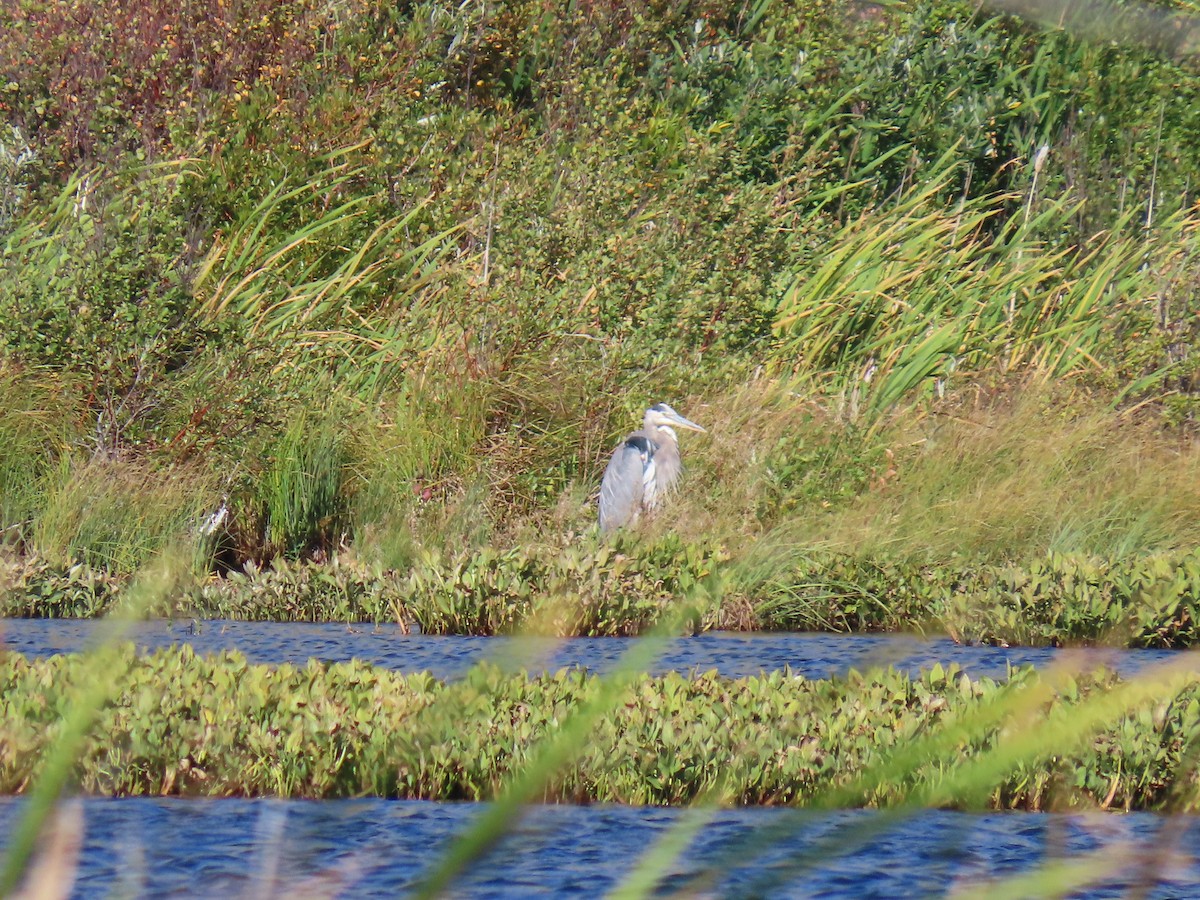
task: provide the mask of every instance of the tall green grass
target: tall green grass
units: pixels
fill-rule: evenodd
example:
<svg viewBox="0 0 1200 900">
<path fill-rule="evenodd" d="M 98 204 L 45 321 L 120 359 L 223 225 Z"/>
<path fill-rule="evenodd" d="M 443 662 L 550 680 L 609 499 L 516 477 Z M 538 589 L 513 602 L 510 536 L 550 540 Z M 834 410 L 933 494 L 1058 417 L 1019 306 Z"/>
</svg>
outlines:
<svg viewBox="0 0 1200 900">
<path fill-rule="evenodd" d="M 200 469 L 157 470 L 141 461 L 97 458 L 88 460 L 65 454 L 46 478 L 42 506 L 33 520 L 29 541 L 32 551 L 57 563 L 83 562 L 92 566 L 121 573 L 133 573 L 170 547 L 186 543 L 194 548 L 197 560 L 203 564 L 201 525 L 207 515 L 215 511 L 221 501 L 210 475 Z"/>
<path fill-rule="evenodd" d="M 32 526 L 45 505 L 47 481 L 56 470 L 57 461 L 68 452 L 71 440 L 78 437 L 73 420 L 75 404 L 68 395 L 66 386 L 48 379 L 6 371 L 0 366 L 0 544 L 19 545 L 29 538 Z"/>
<path fill-rule="evenodd" d="M 941 200 L 958 176 L 952 164 L 929 181 L 839 227 L 794 277 L 778 302 L 775 325 L 780 342 L 774 354 L 780 366 L 813 373 L 841 391 L 847 419 L 872 423 L 902 400 L 941 394 L 990 370 L 1045 381 L 1104 375 L 1105 330 L 1117 315 L 1157 288 L 1153 267 L 1166 263 L 1178 247 L 1190 245 L 1199 223 L 1192 215 L 1174 216 L 1144 236 L 1125 236 L 1121 227 L 1080 246 L 1057 245 L 1044 236 L 1063 233 L 1076 207 L 1064 202 L 1044 203 L 1032 218 L 1003 215 L 1015 198 L 1001 195 L 961 199 L 947 206 Z"/>
<path fill-rule="evenodd" d="M 307 180 L 281 181 L 223 233 L 217 234 L 191 280 L 200 315 L 214 322 L 234 318 L 250 338 L 269 342 L 280 349 L 280 368 L 307 362 L 332 369 L 345 390 L 370 393 L 388 383 L 390 367 L 404 368 L 420 352 L 437 344 L 438 336 L 429 307 L 440 261 L 447 253 L 457 226 L 430 234 L 423 204 L 416 204 L 402 214 L 379 219 L 385 207 L 383 195 L 363 185 L 370 174 L 346 161 L 361 146 L 350 146 L 324 157 L 325 170 Z"/>
<path fill-rule="evenodd" d="M 401 379 L 393 390 L 358 415 L 349 448 L 350 456 L 347 492 L 350 496 L 349 517 L 357 556 L 402 568 L 413 559 L 419 547 L 431 548 L 477 546 L 491 533 L 480 454 L 488 431 L 490 385 L 461 375 L 428 371 Z"/>
<path fill-rule="evenodd" d="M 1085 399 L 1072 411 L 1033 391 L 1013 405 L 996 408 L 959 408 L 956 416 L 931 416 L 913 425 L 900 423 L 883 433 L 895 450 L 872 489 L 824 518 L 819 529 L 795 527 L 829 545 L 854 552 L 897 552 L 933 558 L 1004 559 L 1057 551 L 1114 559 L 1194 546 L 1200 541 L 1199 455 L 1189 440 L 1170 435 Z"/>
<path fill-rule="evenodd" d="M 272 448 L 272 458 L 266 471 L 262 488 L 267 546 L 274 552 L 293 559 L 319 549 L 326 552 L 333 551 L 345 535 L 347 499 L 344 486 L 348 473 L 348 461 L 345 449 L 346 437 L 339 421 L 330 414 L 316 415 L 299 412 Z"/>
</svg>

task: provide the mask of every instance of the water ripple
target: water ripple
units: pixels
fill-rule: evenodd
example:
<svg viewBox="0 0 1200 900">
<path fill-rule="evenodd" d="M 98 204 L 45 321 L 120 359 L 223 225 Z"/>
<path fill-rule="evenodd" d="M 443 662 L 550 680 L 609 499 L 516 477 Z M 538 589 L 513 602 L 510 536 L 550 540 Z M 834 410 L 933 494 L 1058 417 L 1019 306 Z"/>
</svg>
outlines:
<svg viewBox="0 0 1200 900">
<path fill-rule="evenodd" d="M 1200 821 L 1141 814 L 1115 815 L 976 814 L 927 810 L 880 828 L 879 812 L 863 811 L 820 812 L 751 808 L 716 811 L 683 855 L 668 870 L 666 884 L 679 888 L 715 863 L 712 897 L 898 898 L 944 896 L 953 889 L 1025 872 L 1050 859 L 1077 860 L 1084 854 L 1132 851 L 1132 862 L 1078 896 L 1115 898 L 1135 889 L 1148 897 L 1200 896 Z M 301 895 L 313 889 L 315 878 L 340 886 L 339 897 L 390 897 L 404 894 L 483 809 L 482 805 L 378 800 L 331 801 L 124 799 L 84 799 L 85 839 L 74 896 L 208 897 Z M 452 896 L 469 898 L 596 897 L 613 888 L 641 853 L 690 811 L 598 805 L 534 807 L 486 857 L 469 867 Z M 23 800 L 0 798 L 0 834 L 5 841 Z M 786 825 L 784 838 L 764 848 L 756 838 L 764 827 Z M 724 850 L 744 844 L 736 859 L 722 858 Z M 1170 866 L 1163 866 L 1164 847 L 1173 847 Z"/>
<path fill-rule="evenodd" d="M 543 671 L 578 666 L 599 673 L 611 672 L 635 638 L 588 638 L 484 637 L 405 635 L 397 626 L 255 622 L 216 620 L 199 622 L 155 620 L 136 624 L 131 638 L 145 651 L 186 643 L 202 654 L 237 649 L 255 663 L 304 665 L 311 658 L 333 662 L 354 659 L 406 673 L 426 671 L 441 679 L 456 679 L 485 658 L 509 670 Z M 913 673 L 936 663 L 956 663 L 973 676 L 1005 677 L 1009 667 L 1038 666 L 1069 659 L 1089 665 L 1108 664 L 1128 674 L 1154 662 L 1178 657 L 1178 651 L 1067 650 L 958 645 L 947 639 L 929 639 L 900 635 L 852 635 L 718 632 L 666 640 L 649 671 L 703 672 L 712 670 L 733 678 L 789 668 L 807 678 L 821 678 L 878 665 L 893 665 Z M 80 652 L 104 637 L 104 623 L 93 620 L 34 619 L 0 619 L 0 648 L 34 656 Z"/>
</svg>

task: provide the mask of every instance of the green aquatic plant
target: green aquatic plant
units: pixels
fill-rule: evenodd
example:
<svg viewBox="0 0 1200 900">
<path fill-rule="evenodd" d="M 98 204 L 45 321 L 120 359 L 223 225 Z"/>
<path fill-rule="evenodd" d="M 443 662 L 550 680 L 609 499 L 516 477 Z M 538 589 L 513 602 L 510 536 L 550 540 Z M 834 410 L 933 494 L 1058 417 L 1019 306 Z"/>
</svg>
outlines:
<svg viewBox="0 0 1200 900">
<path fill-rule="evenodd" d="M 1188 811 L 1195 807 L 1189 744 L 1200 731 L 1195 673 L 1173 665 L 1124 681 L 1105 671 L 1015 672 L 1002 683 L 938 666 L 918 677 L 883 669 L 812 681 L 784 672 L 738 680 L 710 674 L 647 676 L 637 672 L 658 648 L 652 639 L 634 645 L 632 664 L 618 677 L 597 678 L 575 670 L 527 677 L 484 666 L 456 683 L 440 683 L 425 675 L 402 676 L 357 663 L 257 666 L 232 653 L 202 659 L 184 647 L 139 658 L 129 645 L 112 649 L 115 677 L 93 711 L 95 726 L 69 769 L 85 790 L 105 793 L 332 797 L 369 795 L 440 799 L 495 799 L 519 783 L 514 801 L 595 801 L 677 805 L 719 795 L 736 804 L 1051 809 L 1105 807 Z M 7 751 L 0 753 L 0 784 L 8 791 L 36 782 L 61 704 L 90 662 L 65 656 L 36 661 L 9 654 L 0 665 Z M 1031 715 L 1044 727 L 1030 730 Z"/>
<path fill-rule="evenodd" d="M 720 548 L 685 544 L 673 535 L 656 541 L 642 542 L 630 537 L 609 545 L 594 541 L 574 546 L 547 546 L 499 551 L 487 548 L 446 558 L 436 554 L 418 558 L 407 576 L 396 609 L 398 616 L 416 618 L 424 633 L 507 633 L 535 626 L 555 634 L 637 634 L 646 631 L 681 602 L 703 588 L 720 567 L 724 558 Z M 719 604 L 719 598 L 701 614 L 711 614 Z"/>
<path fill-rule="evenodd" d="M 1187 648 L 1196 646 L 1200 599 L 1200 558 L 1196 551 L 1142 555 L 1107 561 L 1076 554 L 1058 554 L 1000 563 L 940 562 L 903 556 L 842 554 L 819 548 L 767 547 L 745 558 L 730 558 L 723 548 L 668 539 L 655 543 L 631 537 L 613 545 L 498 551 L 491 547 L 450 556 L 417 552 L 408 569 L 394 570 L 341 557 L 325 562 L 275 560 L 263 568 L 252 566 L 217 577 L 193 577 L 172 596 L 146 609 L 146 614 L 279 621 L 396 622 L 427 634 L 639 635 L 670 619 L 682 602 L 694 610 L 688 630 L 891 631 L 948 634 L 961 642 L 1034 645 L 1092 644 L 1118 647 Z M 67 564 L 9 556 L 0 570 L 0 613 L 11 616 L 98 617 L 118 607 L 129 587 L 129 578 L 80 563 Z"/>
<path fill-rule="evenodd" d="M 6 556 L 0 558 L 0 615 L 8 617 L 65 618 L 90 618 L 102 616 L 114 608 L 122 591 L 128 586 L 128 576 L 120 576 L 102 569 L 95 569 L 83 563 L 55 564 L 36 558 Z"/>
</svg>

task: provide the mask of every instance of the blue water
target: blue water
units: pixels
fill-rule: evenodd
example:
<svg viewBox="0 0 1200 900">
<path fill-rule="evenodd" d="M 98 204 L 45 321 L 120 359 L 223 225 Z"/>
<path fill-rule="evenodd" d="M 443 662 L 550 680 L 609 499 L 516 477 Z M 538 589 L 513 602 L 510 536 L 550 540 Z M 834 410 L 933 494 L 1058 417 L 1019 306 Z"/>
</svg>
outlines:
<svg viewBox="0 0 1200 900">
<path fill-rule="evenodd" d="M 311 657 L 331 662 L 356 658 L 375 665 L 404 672 L 427 671 L 441 679 L 459 678 L 473 665 L 487 658 L 509 669 L 540 671 L 580 665 L 598 673 L 610 672 L 637 638 L 508 638 L 406 635 L 396 626 L 225 621 L 181 622 L 157 620 L 136 624 L 128 637 L 147 650 L 186 643 L 202 654 L 237 649 L 255 663 L 304 665 Z M 1005 677 L 1010 666 L 1045 666 L 1058 661 L 1087 666 L 1106 664 L 1128 673 L 1160 660 L 1180 658 L 1179 651 L 1066 650 L 958 645 L 947 639 L 927 639 L 898 635 L 844 635 L 777 633 L 710 633 L 665 641 L 646 667 L 651 672 L 715 670 L 732 678 L 785 668 L 809 678 L 822 678 L 872 666 L 890 665 L 912 672 L 934 665 L 956 663 L 973 676 Z M 94 620 L 0 619 L 0 648 L 37 656 L 81 651 L 105 637 L 107 623 Z M 1200 655 L 1189 653 L 1187 658 L 1195 658 L 1200 669 Z"/>
<path fill-rule="evenodd" d="M 806 812 L 761 808 L 716 811 L 681 856 L 667 867 L 664 887 L 693 897 L 900 898 L 937 896 L 1022 872 L 1052 858 L 1084 863 L 1103 879 L 1075 896 L 1116 897 L 1137 888 L 1148 897 L 1200 897 L 1200 820 L 1134 815 L 975 814 L 929 811 L 891 823 L 874 811 Z M 310 896 L 320 885 L 343 897 L 403 897 L 483 808 L 479 805 L 373 800 L 308 802 L 247 800 L 93 799 L 83 800 L 84 840 L 73 896 L 206 897 Z M 613 889 L 654 842 L 692 814 L 687 810 L 608 806 L 531 808 L 486 857 L 470 863 L 450 895 L 469 898 L 598 897 Z M 0 798 L 0 836 L 6 839 L 21 801 Z"/>
<path fill-rule="evenodd" d="M 986 889 L 987 880 L 1029 871 L 1047 859 L 1081 860 L 1105 879 L 1073 896 L 1200 897 L 1200 821 L 1143 814 L 1074 816 L 923 811 L 897 823 L 870 811 L 824 812 L 747 808 L 715 812 L 668 871 L 662 891 L 692 897 L 896 898 L 942 896 L 964 887 Z M 404 896 L 482 809 L 480 805 L 377 800 L 309 801 L 218 799 L 88 798 L 81 800 L 85 832 L 74 897 L 143 897 Z M 186 643 L 202 654 L 236 648 L 254 662 L 305 664 L 310 657 L 333 661 L 355 658 L 403 672 L 428 671 L 440 678 L 457 678 L 482 659 L 535 672 L 579 665 L 597 672 L 611 671 L 634 640 L 440 637 L 404 635 L 395 627 L 268 623 L 151 621 L 137 624 L 128 637 L 146 650 Z M 737 677 L 786 668 L 812 679 L 888 663 L 909 671 L 956 662 L 973 675 L 1005 676 L 1012 665 L 1106 664 L 1128 673 L 1163 659 L 1200 659 L 1164 651 L 1064 651 L 1048 649 L 973 647 L 903 636 L 717 633 L 664 641 L 646 667 L 650 672 L 710 670 Z M 532 807 L 485 859 L 471 863 L 449 895 L 470 898 L 597 897 L 616 887 L 640 855 L 691 813 L 687 810 L 598 806 Z M 38 656 L 83 650 L 106 637 L 105 623 L 88 620 L 0 620 L 0 649 Z M 23 799 L 0 797 L 0 843 L 6 843 Z"/>
</svg>

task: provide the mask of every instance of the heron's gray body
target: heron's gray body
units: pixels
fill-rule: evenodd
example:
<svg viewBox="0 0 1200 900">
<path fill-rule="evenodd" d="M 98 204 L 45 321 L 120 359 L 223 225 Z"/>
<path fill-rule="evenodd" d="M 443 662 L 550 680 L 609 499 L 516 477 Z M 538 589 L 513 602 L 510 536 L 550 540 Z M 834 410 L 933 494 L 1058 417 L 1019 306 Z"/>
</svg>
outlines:
<svg viewBox="0 0 1200 900">
<path fill-rule="evenodd" d="M 657 509 L 673 488 L 682 471 L 677 437 L 673 425 L 704 432 L 702 427 L 678 414 L 667 404 L 659 403 L 647 410 L 641 429 L 630 434 L 614 452 L 603 477 L 599 500 L 599 521 L 601 530 L 606 532 L 636 522 L 642 511 Z"/>
</svg>

